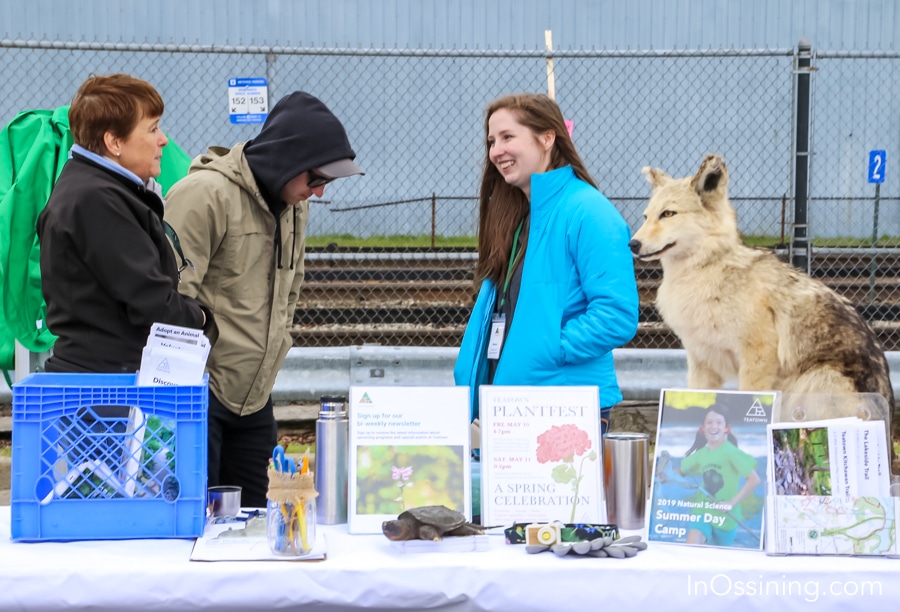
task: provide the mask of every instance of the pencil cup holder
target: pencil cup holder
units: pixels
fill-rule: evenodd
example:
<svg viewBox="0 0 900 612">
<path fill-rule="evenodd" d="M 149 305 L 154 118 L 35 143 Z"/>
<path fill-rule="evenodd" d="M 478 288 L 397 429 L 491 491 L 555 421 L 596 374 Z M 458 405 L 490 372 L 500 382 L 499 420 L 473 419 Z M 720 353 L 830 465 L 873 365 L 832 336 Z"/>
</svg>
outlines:
<svg viewBox="0 0 900 612">
<path fill-rule="evenodd" d="M 270 549 L 274 554 L 288 556 L 299 556 L 310 552 L 315 543 L 316 533 L 316 506 L 315 497 L 307 500 L 280 503 L 271 499 L 267 501 L 267 540 Z"/>
</svg>

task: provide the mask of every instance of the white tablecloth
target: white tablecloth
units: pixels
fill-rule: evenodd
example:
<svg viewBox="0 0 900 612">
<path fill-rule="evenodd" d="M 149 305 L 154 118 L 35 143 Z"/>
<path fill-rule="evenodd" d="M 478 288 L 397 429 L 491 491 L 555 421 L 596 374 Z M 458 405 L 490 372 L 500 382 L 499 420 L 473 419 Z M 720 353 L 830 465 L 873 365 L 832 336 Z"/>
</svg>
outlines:
<svg viewBox="0 0 900 612">
<path fill-rule="evenodd" d="M 607 610 L 643 609 L 670 612 L 677 610 L 810 610 L 895 609 L 900 598 L 900 560 L 882 558 L 770 557 L 755 551 L 733 551 L 650 543 L 650 548 L 632 559 L 558 558 L 550 553 L 527 555 L 523 546 L 505 546 L 502 536 L 492 537 L 490 550 L 484 552 L 404 554 L 393 549 L 383 536 L 350 536 L 344 525 L 318 527 L 327 537 L 328 560 L 315 563 L 267 562 L 189 562 L 193 540 L 94 541 L 63 543 L 17 543 L 9 540 L 10 507 L 0 507 L 0 611 L 86 609 L 98 610 L 276 610 L 405 609 L 545 611 L 602 609 Z"/>
</svg>

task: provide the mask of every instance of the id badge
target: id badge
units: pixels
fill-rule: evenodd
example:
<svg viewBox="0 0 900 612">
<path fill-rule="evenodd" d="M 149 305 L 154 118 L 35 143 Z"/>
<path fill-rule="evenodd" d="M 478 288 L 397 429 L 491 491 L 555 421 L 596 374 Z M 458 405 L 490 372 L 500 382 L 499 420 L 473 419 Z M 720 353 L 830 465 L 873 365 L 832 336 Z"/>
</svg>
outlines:
<svg viewBox="0 0 900 612">
<path fill-rule="evenodd" d="M 493 314 L 487 354 L 488 359 L 499 359 L 503 343 L 506 323 L 505 320 L 505 314 Z"/>
</svg>

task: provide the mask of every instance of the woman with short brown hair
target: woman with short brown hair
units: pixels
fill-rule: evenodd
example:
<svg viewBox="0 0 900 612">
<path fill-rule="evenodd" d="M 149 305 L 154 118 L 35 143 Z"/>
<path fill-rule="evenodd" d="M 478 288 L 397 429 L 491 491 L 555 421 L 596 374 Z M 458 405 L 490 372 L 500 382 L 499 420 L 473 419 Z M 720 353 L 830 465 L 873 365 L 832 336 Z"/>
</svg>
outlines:
<svg viewBox="0 0 900 612">
<path fill-rule="evenodd" d="M 164 103 L 160 95 L 148 82 L 123 74 L 113 74 L 107 76 L 91 77 L 82 84 L 75 97 L 69 111 L 70 128 L 75 142 L 81 146 L 101 156 L 106 152 L 104 137 L 107 132 L 120 137 L 130 134 L 142 117 L 161 118 L 165 109 Z"/>
<path fill-rule="evenodd" d="M 209 327 L 213 320 L 204 305 L 178 293 L 179 268 L 163 222 L 163 199 L 155 177 L 159 176 L 162 151 L 168 141 L 158 125 L 165 107 L 160 95 L 148 82 L 123 74 L 89 77 L 77 91 L 69 111 L 69 121 L 75 144 L 38 222 L 43 296 L 47 304 L 46 324 L 58 338 L 45 368 L 50 372 L 133 372 L 140 367 L 141 356 L 151 325 L 157 322 L 196 328 Z"/>
</svg>

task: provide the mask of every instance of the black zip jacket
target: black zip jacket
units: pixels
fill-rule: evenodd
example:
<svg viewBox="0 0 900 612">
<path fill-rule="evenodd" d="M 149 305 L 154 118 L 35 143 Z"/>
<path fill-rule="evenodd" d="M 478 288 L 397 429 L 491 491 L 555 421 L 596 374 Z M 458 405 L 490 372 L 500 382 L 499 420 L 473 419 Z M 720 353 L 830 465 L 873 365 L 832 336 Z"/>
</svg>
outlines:
<svg viewBox="0 0 900 612">
<path fill-rule="evenodd" d="M 47 308 L 46 323 L 58 338 L 46 366 L 47 371 L 106 372 L 134 372 L 139 368 L 142 351 L 152 324 L 158 322 L 196 328 L 201 328 L 204 307 L 194 299 L 178 294 L 178 269 L 174 252 L 165 234 L 163 222 L 163 202 L 156 194 L 131 180 L 74 153 L 64 167 L 47 204 L 38 219 L 42 289 Z"/>
</svg>

